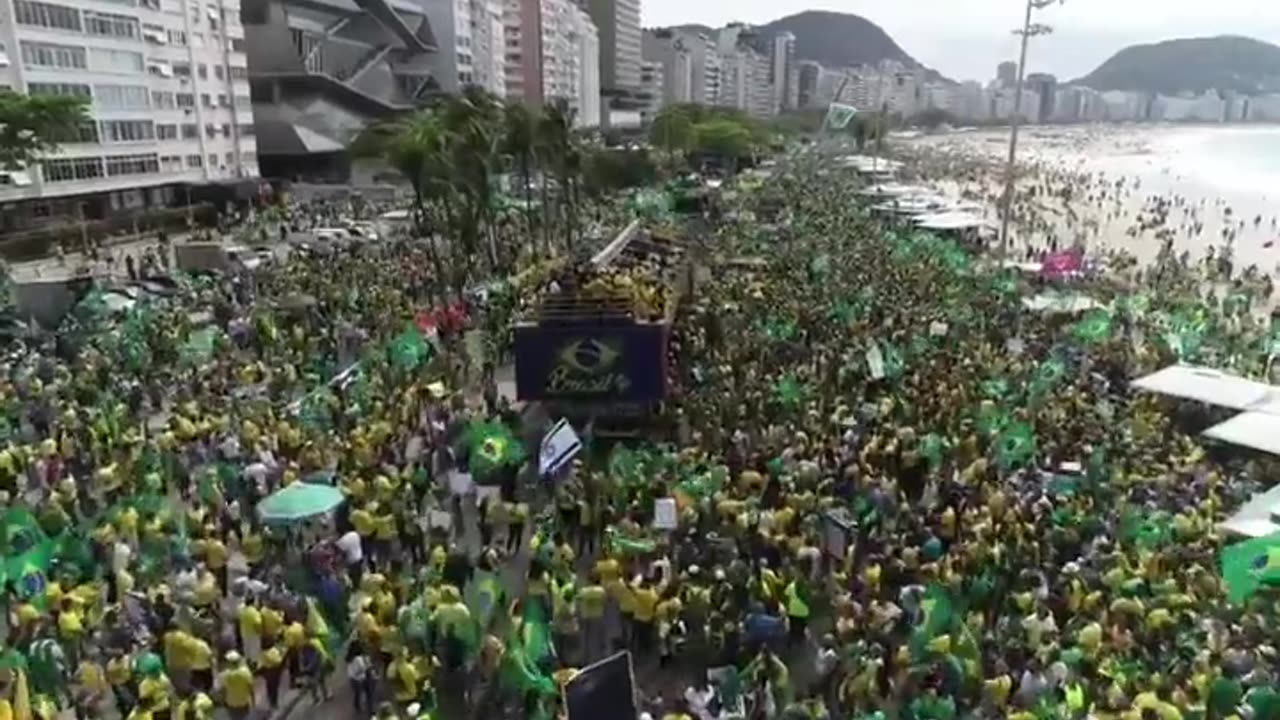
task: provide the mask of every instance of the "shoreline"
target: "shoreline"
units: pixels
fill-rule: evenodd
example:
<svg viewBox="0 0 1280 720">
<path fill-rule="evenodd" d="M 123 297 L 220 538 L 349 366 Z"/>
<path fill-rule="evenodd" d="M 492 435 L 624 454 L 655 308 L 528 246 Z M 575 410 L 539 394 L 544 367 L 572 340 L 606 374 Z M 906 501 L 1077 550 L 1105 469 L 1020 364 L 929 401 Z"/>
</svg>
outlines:
<svg viewBox="0 0 1280 720">
<path fill-rule="evenodd" d="M 1273 190 L 1280 181 L 1280 154 L 1274 182 L 1251 181 L 1254 190 L 1226 185 L 1194 150 L 1197 145 L 1227 137 L 1249 141 L 1274 139 L 1280 152 L 1280 124 L 1261 126 L 1164 125 L 1160 126 L 1040 126 L 1020 136 L 1019 167 L 1010 244 L 1022 254 L 1081 244 L 1091 252 L 1124 252 L 1145 266 L 1156 258 L 1164 242 L 1171 241 L 1176 254 L 1187 253 L 1192 260 L 1219 255 L 1226 248 L 1235 262 L 1271 276 L 1280 275 L 1280 191 Z M 917 138 L 903 145 L 922 181 L 939 185 L 948 195 L 988 204 L 986 219 L 998 224 L 1008 138 L 1008 128 L 998 131 L 961 132 Z"/>
</svg>

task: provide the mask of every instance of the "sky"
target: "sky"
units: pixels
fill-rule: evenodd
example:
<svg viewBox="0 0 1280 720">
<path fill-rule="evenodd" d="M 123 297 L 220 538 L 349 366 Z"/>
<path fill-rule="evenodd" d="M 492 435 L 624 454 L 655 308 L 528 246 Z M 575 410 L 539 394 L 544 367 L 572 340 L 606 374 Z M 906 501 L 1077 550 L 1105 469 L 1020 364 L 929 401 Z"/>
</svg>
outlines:
<svg viewBox="0 0 1280 720">
<path fill-rule="evenodd" d="M 734 20 L 759 25 L 808 8 L 858 14 L 881 26 L 911 57 L 955 80 L 990 80 L 1000 60 L 1017 60 L 1018 40 L 1011 31 L 1021 25 L 1026 5 L 1020 0 L 804 0 L 796 5 L 771 0 L 642 0 L 642 22 L 646 27 L 696 23 L 717 27 Z M 1229 34 L 1244 35 L 1280 45 L 1280 12 L 1276 11 L 1277 0 L 1066 0 L 1037 12 L 1037 21 L 1053 26 L 1054 33 L 1033 39 L 1027 63 L 1029 72 L 1052 72 L 1064 81 L 1084 76 L 1120 49 L 1132 44 L 1157 42 L 1165 39 Z"/>
</svg>

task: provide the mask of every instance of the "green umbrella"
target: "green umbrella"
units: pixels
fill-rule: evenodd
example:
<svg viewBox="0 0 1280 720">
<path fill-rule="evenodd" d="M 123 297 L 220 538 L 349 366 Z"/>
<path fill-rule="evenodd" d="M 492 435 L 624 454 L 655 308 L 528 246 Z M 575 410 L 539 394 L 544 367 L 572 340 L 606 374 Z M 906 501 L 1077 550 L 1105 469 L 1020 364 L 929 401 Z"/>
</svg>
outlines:
<svg viewBox="0 0 1280 720">
<path fill-rule="evenodd" d="M 264 522 L 271 523 L 285 524 L 301 520 L 331 511 L 343 502 L 343 496 L 340 490 L 332 486 L 301 482 L 297 482 L 276 492 L 259 502 L 257 510 Z"/>
</svg>

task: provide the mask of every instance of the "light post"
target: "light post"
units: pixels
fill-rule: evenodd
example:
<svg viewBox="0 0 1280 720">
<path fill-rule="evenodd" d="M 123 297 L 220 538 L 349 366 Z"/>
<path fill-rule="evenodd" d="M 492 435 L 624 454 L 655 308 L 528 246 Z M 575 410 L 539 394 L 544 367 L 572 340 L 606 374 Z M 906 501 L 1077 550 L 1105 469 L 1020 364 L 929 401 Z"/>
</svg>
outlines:
<svg viewBox="0 0 1280 720">
<path fill-rule="evenodd" d="M 1032 22 L 1033 12 L 1044 8 L 1056 2 L 1065 2 L 1065 0 L 1027 0 L 1024 23 L 1022 29 L 1014 30 L 1014 34 L 1021 36 L 1021 44 L 1015 89 L 1014 105 L 1011 120 L 1011 131 L 1008 156 L 1005 171 L 1005 185 L 1002 201 L 1002 219 L 1000 239 L 1002 257 L 1007 255 L 1009 240 L 1009 230 L 1015 179 L 1015 161 L 1017 148 L 1028 45 L 1031 37 L 1049 34 L 1053 31 L 1050 26 Z"/>
</svg>

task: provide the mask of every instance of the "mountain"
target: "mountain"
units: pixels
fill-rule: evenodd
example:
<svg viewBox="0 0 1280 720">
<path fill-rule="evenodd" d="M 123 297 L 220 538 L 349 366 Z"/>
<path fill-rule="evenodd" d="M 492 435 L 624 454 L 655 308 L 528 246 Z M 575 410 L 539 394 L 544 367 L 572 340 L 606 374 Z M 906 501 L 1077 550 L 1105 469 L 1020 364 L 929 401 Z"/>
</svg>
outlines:
<svg viewBox="0 0 1280 720">
<path fill-rule="evenodd" d="M 906 52 L 878 25 L 858 15 L 825 11 L 803 11 L 755 28 L 761 38 L 769 39 L 784 32 L 789 32 L 796 36 L 796 55 L 798 59 L 815 61 L 828 68 L 852 67 L 867 64 L 874 64 L 884 60 L 896 60 L 913 69 L 924 67 Z M 698 25 L 687 25 L 676 28 L 714 34 L 714 29 Z M 945 80 L 936 71 L 926 68 L 929 80 Z"/>
<path fill-rule="evenodd" d="M 1251 38 L 1236 36 L 1176 39 L 1154 44 L 1130 46 L 1117 53 L 1088 75 L 1073 82 L 1101 91 L 1123 90 L 1173 94 L 1189 91 L 1198 94 L 1208 90 L 1228 90 L 1248 94 L 1280 92 L 1280 47 Z"/>
</svg>

